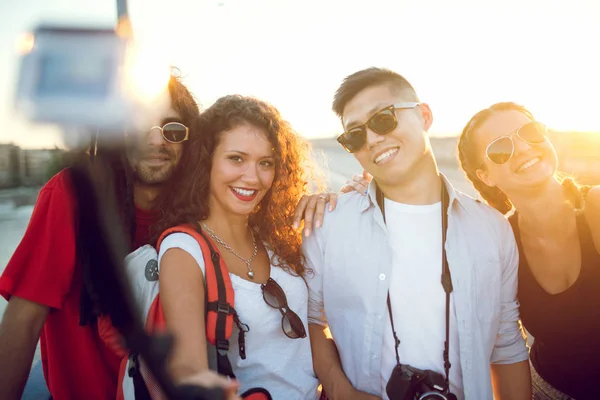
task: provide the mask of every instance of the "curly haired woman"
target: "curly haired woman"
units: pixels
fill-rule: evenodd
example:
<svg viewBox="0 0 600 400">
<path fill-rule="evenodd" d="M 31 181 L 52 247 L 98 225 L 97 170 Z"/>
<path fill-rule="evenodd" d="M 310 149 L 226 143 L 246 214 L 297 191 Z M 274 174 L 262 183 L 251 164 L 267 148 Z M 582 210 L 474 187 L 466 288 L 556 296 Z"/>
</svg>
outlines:
<svg viewBox="0 0 600 400">
<path fill-rule="evenodd" d="M 235 294 L 235 307 L 240 320 L 247 325 L 245 359 L 241 357 L 237 346 L 230 346 L 229 359 L 240 386 L 240 394 L 251 387 L 264 387 L 276 399 L 318 399 L 318 383 L 314 374 L 307 325 L 307 288 L 303 276 L 306 272 L 301 251 L 301 232 L 293 228 L 294 212 L 299 201 L 307 191 L 311 171 L 307 143 L 301 140 L 273 106 L 253 98 L 234 95 L 221 98 L 202 115 L 199 128 L 202 134 L 195 137 L 190 144 L 192 153 L 197 155 L 184 166 L 185 185 L 164 199 L 166 212 L 159 224 L 163 229 L 195 220 L 217 247 L 228 269 Z M 201 248 L 196 240 L 184 233 L 173 233 L 163 240 L 159 248 L 160 284 L 160 299 L 168 329 L 176 339 L 169 366 L 170 373 L 176 381 L 208 369 L 211 349 L 205 341 L 205 266 Z M 237 343 L 235 328 L 230 343 Z"/>
</svg>

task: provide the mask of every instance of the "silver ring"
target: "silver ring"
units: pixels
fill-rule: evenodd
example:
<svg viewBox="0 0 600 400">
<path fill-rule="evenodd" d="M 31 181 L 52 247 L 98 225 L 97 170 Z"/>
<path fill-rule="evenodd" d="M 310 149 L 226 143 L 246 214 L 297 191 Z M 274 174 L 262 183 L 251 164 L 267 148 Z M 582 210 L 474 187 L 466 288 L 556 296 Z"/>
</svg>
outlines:
<svg viewBox="0 0 600 400">
<path fill-rule="evenodd" d="M 321 199 L 326 200 L 327 198 L 327 196 L 325 195 L 320 195 L 318 196 L 320 200 Z"/>
</svg>

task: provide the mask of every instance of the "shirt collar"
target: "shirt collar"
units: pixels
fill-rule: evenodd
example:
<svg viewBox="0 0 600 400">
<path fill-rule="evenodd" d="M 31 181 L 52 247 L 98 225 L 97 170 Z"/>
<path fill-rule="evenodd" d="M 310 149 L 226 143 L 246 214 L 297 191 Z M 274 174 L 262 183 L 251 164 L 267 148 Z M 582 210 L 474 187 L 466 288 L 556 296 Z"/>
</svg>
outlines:
<svg viewBox="0 0 600 400">
<path fill-rule="evenodd" d="M 378 208 L 376 196 L 376 186 L 375 181 L 376 180 L 372 179 L 368 187 L 367 198 L 362 207 L 360 211 L 363 212 L 367 211 L 370 207 L 374 206 Z M 444 174 L 440 173 L 441 178 L 444 183 L 449 194 L 449 210 L 451 209 L 455 201 L 460 204 L 461 200 L 459 193 L 452 185 L 448 179 Z"/>
</svg>

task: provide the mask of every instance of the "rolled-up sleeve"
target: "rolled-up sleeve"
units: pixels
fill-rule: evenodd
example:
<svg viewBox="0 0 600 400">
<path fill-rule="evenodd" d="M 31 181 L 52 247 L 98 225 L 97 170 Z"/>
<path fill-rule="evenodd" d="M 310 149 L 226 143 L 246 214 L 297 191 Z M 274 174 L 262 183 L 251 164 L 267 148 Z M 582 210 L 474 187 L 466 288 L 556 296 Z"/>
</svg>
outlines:
<svg viewBox="0 0 600 400">
<path fill-rule="evenodd" d="M 308 301 L 308 322 L 314 324 L 318 324 L 323 326 L 327 326 L 327 321 L 324 310 L 323 293 L 323 275 L 322 275 L 324 260 L 323 246 L 321 233 L 319 229 L 315 229 L 309 237 L 304 237 L 302 247 L 306 262 L 306 267 L 312 271 L 307 276 L 307 280 L 309 296 Z"/>
<path fill-rule="evenodd" d="M 519 304 L 517 299 L 518 285 L 518 274 L 519 254 L 512 230 L 508 221 L 503 221 L 503 227 L 501 240 L 502 246 L 502 284 L 500 297 L 501 305 L 501 319 L 499 328 L 491 358 L 491 363 L 496 364 L 512 364 L 523 361 L 528 359 L 528 352 L 522 330 L 519 321 Z"/>
</svg>

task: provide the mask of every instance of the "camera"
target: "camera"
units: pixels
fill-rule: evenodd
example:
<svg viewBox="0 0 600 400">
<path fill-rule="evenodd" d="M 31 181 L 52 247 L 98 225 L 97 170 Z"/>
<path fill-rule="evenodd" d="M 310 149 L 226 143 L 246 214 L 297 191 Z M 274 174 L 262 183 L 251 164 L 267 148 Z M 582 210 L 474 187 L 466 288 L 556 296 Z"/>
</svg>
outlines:
<svg viewBox="0 0 600 400">
<path fill-rule="evenodd" d="M 148 129 L 151 118 L 170 108 L 170 100 L 166 88 L 169 75 L 168 67 L 164 72 L 164 85 L 152 95 L 136 93 L 136 79 L 147 79 L 143 72 L 153 65 L 147 63 L 136 70 L 137 47 L 130 38 L 120 35 L 114 28 L 65 26 L 42 24 L 24 37 L 20 44 L 21 59 L 14 103 L 17 112 L 31 122 L 53 124 L 68 128 L 64 133 L 73 132 L 78 135 L 86 131 L 100 132 L 104 136 L 120 138 L 124 129 Z"/>
<path fill-rule="evenodd" d="M 394 369 L 386 386 L 386 392 L 390 400 L 456 400 L 456 396 L 450 393 L 443 376 L 439 373 L 429 370 L 421 370 L 407 365 L 399 364 Z"/>
</svg>

